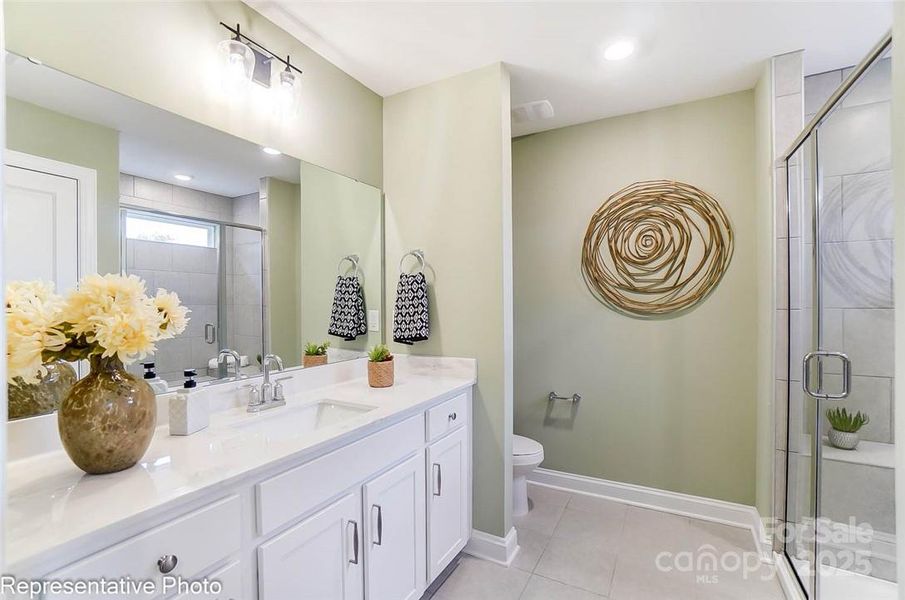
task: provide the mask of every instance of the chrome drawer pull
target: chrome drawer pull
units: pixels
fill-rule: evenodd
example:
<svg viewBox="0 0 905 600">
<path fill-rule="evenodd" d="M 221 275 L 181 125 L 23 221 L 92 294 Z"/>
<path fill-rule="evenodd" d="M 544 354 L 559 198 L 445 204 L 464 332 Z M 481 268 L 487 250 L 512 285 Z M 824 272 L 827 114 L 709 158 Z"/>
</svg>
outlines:
<svg viewBox="0 0 905 600">
<path fill-rule="evenodd" d="M 436 483 L 435 490 L 433 493 L 434 496 L 442 496 L 442 469 L 440 463 L 434 463 L 433 467 L 436 474 L 435 479 Z"/>
<path fill-rule="evenodd" d="M 377 529 L 376 539 L 373 544 L 378 546 L 382 545 L 382 531 L 383 527 L 382 522 L 382 507 L 379 505 L 372 505 L 372 513 L 375 508 L 377 512 L 376 523 Z"/>
<path fill-rule="evenodd" d="M 159 571 L 163 574 L 167 574 L 174 570 L 177 565 L 178 561 L 178 557 L 175 555 L 164 555 L 158 559 L 157 563 Z"/>
<path fill-rule="evenodd" d="M 347 524 L 347 530 L 349 525 L 353 525 L 353 558 L 348 561 L 349 563 L 357 565 L 359 564 L 359 552 L 358 529 L 358 525 L 356 521 L 349 521 Z"/>
<path fill-rule="evenodd" d="M 449 414 L 448 419 L 450 421 L 455 421 L 457 418 L 457 413 L 455 412 Z"/>
</svg>

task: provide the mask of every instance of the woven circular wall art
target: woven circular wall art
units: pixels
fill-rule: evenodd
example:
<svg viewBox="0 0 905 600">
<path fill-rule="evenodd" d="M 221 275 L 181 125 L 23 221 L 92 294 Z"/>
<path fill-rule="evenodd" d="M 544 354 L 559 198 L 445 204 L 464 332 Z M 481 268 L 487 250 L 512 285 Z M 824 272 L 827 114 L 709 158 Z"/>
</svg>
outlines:
<svg viewBox="0 0 905 600">
<path fill-rule="evenodd" d="M 726 271 L 733 253 L 733 233 L 728 219 L 715 199 L 696 187 L 677 181 L 658 180 L 634 183 L 619 191 L 606 200 L 591 218 L 584 240 L 582 254 L 582 272 L 589 289 L 599 300 L 615 309 L 633 316 L 648 317 L 680 312 L 693 306 L 713 291 Z"/>
</svg>

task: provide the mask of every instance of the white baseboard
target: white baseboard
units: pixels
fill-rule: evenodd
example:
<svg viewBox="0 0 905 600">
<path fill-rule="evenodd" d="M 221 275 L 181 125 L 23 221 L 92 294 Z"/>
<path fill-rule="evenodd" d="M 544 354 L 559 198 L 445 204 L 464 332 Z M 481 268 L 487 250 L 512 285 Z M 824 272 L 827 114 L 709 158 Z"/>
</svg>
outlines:
<svg viewBox="0 0 905 600">
<path fill-rule="evenodd" d="M 792 572 L 792 567 L 787 559 L 776 552 L 774 555 L 774 563 L 776 567 L 777 576 L 781 587 L 787 600 L 807 600 L 801 590 L 796 577 Z"/>
<path fill-rule="evenodd" d="M 509 567 L 520 548 L 517 542 L 517 532 L 513 526 L 505 537 L 496 536 L 477 530 L 473 530 L 472 535 L 463 550 L 464 553 Z"/>
<path fill-rule="evenodd" d="M 764 562 L 773 563 L 773 554 L 763 522 L 755 507 L 702 497 L 567 473 L 541 468 L 537 468 L 527 478 L 532 483 L 571 492 L 597 496 L 632 505 L 691 517 L 737 527 L 749 529 L 754 539 L 756 549 Z"/>
</svg>

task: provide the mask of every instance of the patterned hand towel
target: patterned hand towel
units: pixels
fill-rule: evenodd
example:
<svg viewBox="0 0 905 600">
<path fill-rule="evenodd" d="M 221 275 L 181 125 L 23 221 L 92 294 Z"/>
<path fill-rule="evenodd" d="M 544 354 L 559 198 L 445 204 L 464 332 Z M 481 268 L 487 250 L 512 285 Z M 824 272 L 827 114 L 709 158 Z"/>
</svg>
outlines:
<svg viewBox="0 0 905 600">
<path fill-rule="evenodd" d="M 429 336 L 428 296 L 427 283 L 424 273 L 419 273 L 413 274 L 400 274 L 397 290 L 395 308 L 393 338 L 395 342 L 412 345 L 414 342 L 427 340 Z"/>
<path fill-rule="evenodd" d="M 367 326 L 364 296 L 359 279 L 355 274 L 346 276 L 338 276 L 335 289 L 328 334 L 348 340 L 354 340 L 357 336 L 367 334 Z"/>
</svg>

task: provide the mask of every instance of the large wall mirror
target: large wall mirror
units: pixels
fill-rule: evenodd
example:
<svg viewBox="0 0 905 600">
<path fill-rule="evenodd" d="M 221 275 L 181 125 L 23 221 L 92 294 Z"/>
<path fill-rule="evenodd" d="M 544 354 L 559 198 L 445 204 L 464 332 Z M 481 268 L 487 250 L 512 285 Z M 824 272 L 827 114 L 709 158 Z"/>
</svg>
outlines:
<svg viewBox="0 0 905 600">
<path fill-rule="evenodd" d="M 144 363 L 154 363 L 154 371 L 173 388 L 182 385 L 184 370 L 193 369 L 201 382 L 259 374 L 264 354 L 280 355 L 285 368 L 302 366 L 306 345 L 329 343 L 325 360 L 332 362 L 362 357 L 367 348 L 383 341 L 383 197 L 379 189 L 189 120 L 7 52 L 7 146 L 5 172 L 5 284 L 14 280 L 50 280 L 61 293 L 75 286 L 80 277 L 93 272 L 131 274 L 143 279 L 150 293 L 161 287 L 176 293 L 191 311 L 188 329 L 175 339 L 160 341 L 155 354 L 128 366 L 134 373 L 144 373 Z M 9 418 L 23 418 L 52 412 L 58 399 L 47 391 L 51 386 L 10 386 Z M 331 323 L 337 286 L 358 290 L 359 322 Z"/>
</svg>

